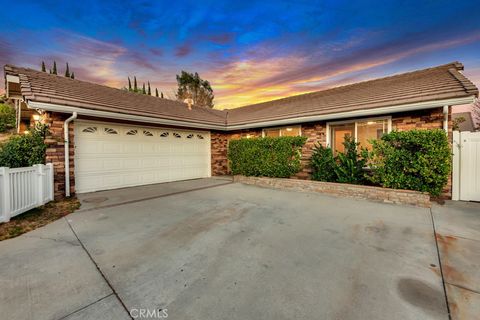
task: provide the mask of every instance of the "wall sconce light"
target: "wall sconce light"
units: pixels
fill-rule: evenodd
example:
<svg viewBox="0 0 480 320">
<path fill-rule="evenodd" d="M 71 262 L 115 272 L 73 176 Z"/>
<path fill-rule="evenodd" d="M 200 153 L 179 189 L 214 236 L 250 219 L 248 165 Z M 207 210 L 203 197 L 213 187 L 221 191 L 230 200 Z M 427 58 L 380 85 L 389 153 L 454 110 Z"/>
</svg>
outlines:
<svg viewBox="0 0 480 320">
<path fill-rule="evenodd" d="M 35 121 L 39 121 L 41 117 L 40 115 L 36 114 L 33 115 L 33 120 Z"/>
</svg>

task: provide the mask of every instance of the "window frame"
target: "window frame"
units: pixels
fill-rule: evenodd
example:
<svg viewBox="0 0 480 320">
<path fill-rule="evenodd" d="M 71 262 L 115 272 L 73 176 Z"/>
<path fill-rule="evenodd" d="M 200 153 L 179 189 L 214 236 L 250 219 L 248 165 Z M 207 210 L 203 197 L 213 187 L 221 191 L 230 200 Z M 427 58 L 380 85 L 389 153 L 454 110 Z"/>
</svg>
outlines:
<svg viewBox="0 0 480 320">
<path fill-rule="evenodd" d="M 280 127 L 276 127 L 262 128 L 262 137 L 266 137 L 266 130 L 279 130 L 279 137 L 282 137 L 281 131 L 282 129 L 291 128 L 298 128 L 299 130 L 299 135 L 297 136 L 302 136 L 302 127 L 299 123 L 299 125 L 285 126 Z"/>
<path fill-rule="evenodd" d="M 346 120 L 338 121 L 327 122 L 326 125 L 326 147 L 331 147 L 332 143 L 331 138 L 332 140 L 331 133 L 331 126 L 345 124 L 354 124 L 354 138 L 356 143 L 358 140 L 357 135 L 358 137 L 358 133 L 357 131 L 359 122 L 377 121 L 382 120 L 387 120 L 387 133 L 390 133 L 392 130 L 392 116 L 380 116 L 378 117 L 362 118 L 358 118 Z"/>
</svg>

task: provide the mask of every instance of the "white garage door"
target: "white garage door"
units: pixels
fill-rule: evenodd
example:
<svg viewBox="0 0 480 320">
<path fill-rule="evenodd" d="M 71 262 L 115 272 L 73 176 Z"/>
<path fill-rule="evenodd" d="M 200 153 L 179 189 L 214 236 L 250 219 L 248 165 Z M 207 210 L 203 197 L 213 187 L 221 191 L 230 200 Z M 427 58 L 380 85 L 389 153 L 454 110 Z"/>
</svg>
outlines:
<svg viewBox="0 0 480 320">
<path fill-rule="evenodd" d="M 205 131 L 196 131 L 165 129 L 92 122 L 76 121 L 75 126 L 75 177 L 76 191 L 79 193 L 133 186 L 205 177 L 210 177 L 210 133 Z"/>
</svg>

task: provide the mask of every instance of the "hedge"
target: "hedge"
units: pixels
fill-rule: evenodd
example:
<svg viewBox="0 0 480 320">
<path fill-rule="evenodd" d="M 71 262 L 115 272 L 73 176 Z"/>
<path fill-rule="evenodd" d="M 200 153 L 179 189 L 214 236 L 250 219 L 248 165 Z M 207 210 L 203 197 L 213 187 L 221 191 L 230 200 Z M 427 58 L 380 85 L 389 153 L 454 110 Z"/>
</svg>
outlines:
<svg viewBox="0 0 480 320">
<path fill-rule="evenodd" d="M 300 171 L 301 167 L 301 149 L 306 141 L 306 137 L 267 137 L 263 138 L 258 138 L 233 140 L 229 141 L 228 156 L 231 172 L 236 175 L 275 177 L 285 178 L 293 175 Z"/>
<path fill-rule="evenodd" d="M 373 148 L 371 155 L 370 164 L 373 170 L 372 180 L 377 183 L 385 187 L 392 188 L 415 190 L 419 191 L 428 192 L 432 195 L 438 196 L 446 184 L 451 170 L 451 152 L 448 141 L 447 136 L 443 130 L 437 129 L 433 130 L 413 130 L 400 132 L 394 131 L 385 135 L 379 140 L 373 141 Z"/>
<path fill-rule="evenodd" d="M 30 132 L 22 135 L 16 135 L 11 137 L 0 145 L 0 167 L 7 167 L 14 168 L 31 166 L 35 164 L 45 164 L 45 159 L 46 145 L 44 142 L 44 138 L 48 131 L 47 127 L 44 125 L 37 125 L 36 127 L 32 128 Z"/>
</svg>

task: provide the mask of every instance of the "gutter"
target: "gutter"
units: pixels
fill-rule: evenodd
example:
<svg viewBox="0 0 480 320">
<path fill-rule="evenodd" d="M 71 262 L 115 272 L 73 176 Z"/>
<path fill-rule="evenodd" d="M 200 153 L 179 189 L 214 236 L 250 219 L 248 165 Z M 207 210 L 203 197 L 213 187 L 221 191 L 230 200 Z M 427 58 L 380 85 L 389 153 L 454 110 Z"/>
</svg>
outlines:
<svg viewBox="0 0 480 320">
<path fill-rule="evenodd" d="M 73 112 L 72 116 L 65 120 L 64 125 L 64 149 L 65 157 L 64 155 L 65 161 L 65 195 L 66 197 L 70 197 L 70 184 L 69 157 L 69 123 L 77 118 L 77 112 Z"/>
<path fill-rule="evenodd" d="M 430 101 L 376 108 L 326 114 L 322 115 L 295 117 L 284 119 L 275 119 L 250 123 L 245 123 L 229 125 L 227 117 L 224 125 L 220 124 L 209 124 L 199 123 L 177 120 L 164 119 L 145 116 L 139 116 L 113 112 L 96 110 L 37 102 L 29 101 L 28 104 L 29 108 L 40 109 L 48 111 L 64 113 L 71 113 L 75 112 L 79 115 L 89 116 L 109 119 L 126 120 L 156 124 L 201 129 L 227 131 L 285 125 L 296 124 L 304 122 L 310 122 L 342 119 L 386 114 L 418 110 L 422 110 L 447 106 L 474 103 L 475 95 L 467 97 Z"/>
<path fill-rule="evenodd" d="M 450 106 L 446 105 L 444 106 L 443 107 L 443 114 L 444 118 L 443 123 L 443 128 L 447 135 L 448 135 L 448 123 L 449 107 Z"/>
</svg>

